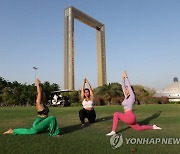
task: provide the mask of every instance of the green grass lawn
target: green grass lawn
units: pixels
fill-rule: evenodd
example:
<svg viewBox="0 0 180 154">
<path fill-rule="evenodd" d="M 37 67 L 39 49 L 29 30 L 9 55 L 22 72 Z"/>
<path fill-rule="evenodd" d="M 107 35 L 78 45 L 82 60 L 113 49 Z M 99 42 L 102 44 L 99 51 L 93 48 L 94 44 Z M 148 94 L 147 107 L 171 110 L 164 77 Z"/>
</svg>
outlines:
<svg viewBox="0 0 180 154">
<path fill-rule="evenodd" d="M 55 115 L 57 119 L 59 125 L 61 129 L 62 136 L 58 138 L 48 136 L 48 133 L 43 133 L 35 135 L 1 135 L 4 131 L 10 128 L 18 128 L 22 127 L 26 128 L 30 128 L 32 124 L 36 117 L 35 107 L 12 107 L 0 108 L 0 154 L 19 153 L 36 153 L 40 154 L 49 153 L 53 154 L 56 153 L 103 153 L 101 154 L 110 153 L 126 153 L 131 153 L 131 149 L 136 147 L 136 151 L 132 153 L 148 153 L 154 154 L 179 153 L 180 148 L 180 144 L 171 145 L 173 144 L 166 145 L 161 143 L 157 144 L 144 145 L 136 144 L 128 144 L 124 143 L 120 148 L 113 149 L 109 141 L 110 137 L 105 136 L 105 134 L 111 131 L 112 121 L 112 114 L 116 111 L 122 111 L 122 106 L 100 106 L 95 108 L 97 118 L 97 122 L 90 125 L 87 122 L 85 127 L 81 129 L 78 114 L 80 107 L 66 107 L 62 108 L 56 107 L 50 107 L 50 115 Z M 162 130 L 135 131 L 130 128 L 125 124 L 119 121 L 118 129 L 117 131 L 122 134 L 123 138 L 142 138 L 180 138 L 180 105 L 173 104 L 175 105 L 134 105 L 134 111 L 137 117 L 137 121 L 143 124 L 156 124 L 162 128 Z"/>
</svg>

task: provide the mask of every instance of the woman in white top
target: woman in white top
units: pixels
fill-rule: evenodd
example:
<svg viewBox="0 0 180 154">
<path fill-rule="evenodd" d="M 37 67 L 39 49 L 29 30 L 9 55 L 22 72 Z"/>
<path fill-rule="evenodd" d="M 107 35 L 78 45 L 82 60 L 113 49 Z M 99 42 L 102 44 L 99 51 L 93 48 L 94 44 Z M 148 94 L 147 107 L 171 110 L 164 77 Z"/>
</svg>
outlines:
<svg viewBox="0 0 180 154">
<path fill-rule="evenodd" d="M 93 101 L 94 97 L 92 89 L 90 84 L 87 79 L 84 79 L 81 91 L 81 101 L 82 99 L 83 110 L 82 108 L 79 112 L 79 117 L 83 128 L 85 122 L 85 118 L 87 118 L 89 122 L 90 123 L 94 123 L 95 121 L 96 115 L 95 111 L 93 107 Z M 88 88 L 85 88 L 85 84 L 87 84 Z"/>
</svg>

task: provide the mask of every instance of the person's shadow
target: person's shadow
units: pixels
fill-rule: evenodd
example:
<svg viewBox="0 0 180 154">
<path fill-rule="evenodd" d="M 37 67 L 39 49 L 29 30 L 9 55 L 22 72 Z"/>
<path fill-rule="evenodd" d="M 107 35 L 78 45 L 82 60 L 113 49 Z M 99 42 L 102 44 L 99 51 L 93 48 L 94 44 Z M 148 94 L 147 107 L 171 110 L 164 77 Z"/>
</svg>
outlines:
<svg viewBox="0 0 180 154">
<path fill-rule="evenodd" d="M 150 121 L 154 119 L 159 117 L 162 111 L 159 111 L 155 113 L 149 117 L 148 117 L 145 119 L 136 123 L 140 124 L 138 125 L 148 125 Z M 126 130 L 132 127 L 129 126 L 125 128 L 124 128 L 117 132 L 118 133 L 116 134 L 121 133 Z"/>
<path fill-rule="evenodd" d="M 91 124 L 87 122 L 87 124 L 86 122 L 84 127 L 81 127 L 81 124 L 78 124 L 64 127 L 60 128 L 61 132 L 61 134 L 66 134 L 71 133 L 78 130 L 89 127 L 89 126 L 93 124 L 94 123 Z M 106 116 L 108 117 L 104 117 L 96 119 L 95 123 L 104 122 L 105 121 L 112 120 L 112 116 Z"/>
</svg>

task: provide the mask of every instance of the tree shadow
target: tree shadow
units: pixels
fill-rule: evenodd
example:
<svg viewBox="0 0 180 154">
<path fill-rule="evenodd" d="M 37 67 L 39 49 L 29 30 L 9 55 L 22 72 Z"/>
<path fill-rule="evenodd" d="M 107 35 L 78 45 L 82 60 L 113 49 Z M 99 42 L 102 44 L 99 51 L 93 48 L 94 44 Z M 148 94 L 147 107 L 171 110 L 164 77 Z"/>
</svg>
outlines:
<svg viewBox="0 0 180 154">
<path fill-rule="evenodd" d="M 84 127 L 81 127 L 81 124 L 78 124 L 64 127 L 60 128 L 61 133 L 62 135 L 65 134 L 72 133 L 72 132 L 80 130 L 88 127 L 94 124 L 94 123 L 90 124 L 89 122 L 86 122 Z M 108 117 L 104 117 L 96 119 L 95 123 L 96 123 L 107 121 L 112 119 L 112 116 L 106 116 Z"/>
<path fill-rule="evenodd" d="M 148 125 L 150 121 L 154 119 L 159 117 L 162 111 L 159 111 L 155 113 L 149 117 L 148 117 L 145 119 L 141 121 L 136 122 L 140 125 Z M 132 127 L 129 126 L 125 128 L 124 128 L 117 132 L 117 133 L 121 133 L 130 128 Z"/>
</svg>

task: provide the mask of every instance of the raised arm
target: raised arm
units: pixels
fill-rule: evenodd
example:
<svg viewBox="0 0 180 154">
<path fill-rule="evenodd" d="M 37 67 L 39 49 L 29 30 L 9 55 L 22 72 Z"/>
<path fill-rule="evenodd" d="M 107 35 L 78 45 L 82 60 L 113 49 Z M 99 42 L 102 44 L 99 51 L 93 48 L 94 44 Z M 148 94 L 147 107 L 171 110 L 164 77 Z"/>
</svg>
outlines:
<svg viewBox="0 0 180 154">
<path fill-rule="evenodd" d="M 128 78 L 128 76 L 126 70 L 123 72 L 124 76 L 124 84 L 127 86 L 130 93 L 130 95 L 134 94 L 133 90 L 132 90 L 130 82 Z"/>
<path fill-rule="evenodd" d="M 93 100 L 94 99 L 94 95 L 92 89 L 92 88 L 88 80 L 86 78 L 86 82 L 88 86 L 88 88 L 90 91 L 90 99 Z"/>
<path fill-rule="evenodd" d="M 45 108 L 41 105 L 42 93 L 42 89 L 40 84 L 41 84 L 39 79 L 37 79 L 36 82 L 37 94 L 36 103 L 36 107 L 37 111 L 41 111 Z"/>
<path fill-rule="evenodd" d="M 84 90 L 86 79 L 84 79 L 83 82 L 81 90 L 81 100 L 85 99 L 84 98 Z"/>
<path fill-rule="evenodd" d="M 124 95 L 125 96 L 126 96 L 125 93 L 125 79 L 127 75 L 126 71 L 123 71 L 122 78 L 122 88 Z"/>
</svg>

